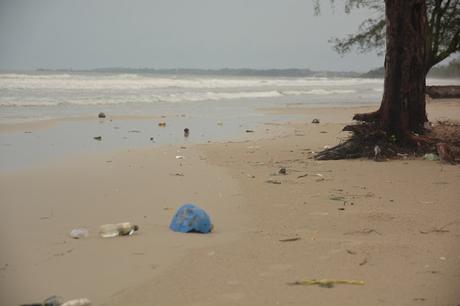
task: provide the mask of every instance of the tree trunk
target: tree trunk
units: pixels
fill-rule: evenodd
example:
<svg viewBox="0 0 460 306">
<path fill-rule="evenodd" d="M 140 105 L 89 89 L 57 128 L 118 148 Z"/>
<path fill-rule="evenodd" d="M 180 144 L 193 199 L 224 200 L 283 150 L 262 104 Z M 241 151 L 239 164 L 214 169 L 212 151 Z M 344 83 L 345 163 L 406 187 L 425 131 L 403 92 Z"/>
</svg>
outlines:
<svg viewBox="0 0 460 306">
<path fill-rule="evenodd" d="M 408 149 L 412 150 L 415 145 L 418 149 L 427 147 L 432 145 L 432 139 L 418 135 L 424 132 L 424 124 L 427 120 L 425 98 L 425 86 L 426 71 L 425 46 L 427 23 L 426 0 L 385 0 L 386 26 L 386 45 L 384 91 L 380 109 L 372 113 L 356 114 L 353 119 L 360 121 L 371 122 L 370 124 L 349 125 L 343 129 L 352 133 L 351 137 L 345 142 L 316 154 L 314 159 L 323 160 L 364 157 L 372 157 L 376 160 L 380 160 L 386 156 L 390 156 Z"/>
<path fill-rule="evenodd" d="M 386 44 L 385 67 L 384 92 L 380 108 L 377 112 L 366 114 L 357 114 L 353 119 L 364 121 L 374 121 L 380 129 L 386 132 L 389 136 L 394 135 L 399 142 L 404 143 L 413 140 L 413 133 L 421 133 L 425 122 L 427 121 L 425 99 L 425 80 L 426 76 L 425 61 L 425 38 L 427 26 L 426 5 L 425 0 L 385 0 L 386 18 Z"/>
</svg>

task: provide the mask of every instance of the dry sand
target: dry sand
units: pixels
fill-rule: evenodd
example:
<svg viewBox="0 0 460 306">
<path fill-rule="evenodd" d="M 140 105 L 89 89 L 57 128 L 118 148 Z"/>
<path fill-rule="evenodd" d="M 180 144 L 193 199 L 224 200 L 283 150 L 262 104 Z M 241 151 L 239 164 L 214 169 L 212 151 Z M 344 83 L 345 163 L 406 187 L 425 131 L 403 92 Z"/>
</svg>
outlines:
<svg viewBox="0 0 460 306">
<path fill-rule="evenodd" d="M 460 167 L 417 159 L 377 162 L 365 160 L 319 162 L 311 159 L 312 152 L 336 143 L 345 135 L 339 132 L 354 112 L 367 109 L 329 108 L 290 108 L 264 111 L 301 114 L 306 119 L 295 122 L 267 124 L 258 128 L 249 141 L 196 145 L 185 148 L 166 146 L 155 149 L 137 149 L 88 155 L 0 175 L 0 237 L 2 244 L 0 256 L 0 305 L 11 305 L 40 301 L 54 293 L 69 298 L 87 297 L 96 305 L 459 305 L 460 298 Z M 215 225 L 215 231 L 208 235 L 173 233 L 167 228 L 175 209 L 185 202 L 194 202 L 208 211 Z M 103 239 L 96 235 L 100 224 L 130 220 L 141 227 L 135 236 Z M 286 283 L 314 278 L 364 280 L 364 286 L 338 285 L 333 288 L 310 286 L 290 286 Z M 428 104 L 430 119 L 443 118 L 460 119 L 460 104 L 456 101 Z M 69 237 L 70 229 L 85 225 L 90 231 L 90 237 L 76 241 Z M 315 125 L 309 123 L 313 117 L 321 118 L 321 124 Z M 277 174 L 281 167 L 287 168 L 287 175 Z M 184 155 L 185 159 L 176 159 L 175 155 Z"/>
</svg>

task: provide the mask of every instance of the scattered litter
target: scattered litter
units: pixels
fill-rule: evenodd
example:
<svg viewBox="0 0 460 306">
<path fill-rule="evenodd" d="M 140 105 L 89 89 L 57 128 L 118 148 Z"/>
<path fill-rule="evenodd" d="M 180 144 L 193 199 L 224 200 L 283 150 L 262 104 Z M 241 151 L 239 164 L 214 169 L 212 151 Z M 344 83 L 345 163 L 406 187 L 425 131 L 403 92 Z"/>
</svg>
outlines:
<svg viewBox="0 0 460 306">
<path fill-rule="evenodd" d="M 98 118 L 102 118 L 100 119 L 106 118 L 106 116 L 104 112 L 100 112 L 98 115 Z"/>
<path fill-rule="evenodd" d="M 362 266 L 368 263 L 368 262 L 367 258 L 364 258 L 363 261 L 362 260 L 359 264 L 359 266 Z"/>
<path fill-rule="evenodd" d="M 330 146 L 328 145 L 326 145 L 322 148 L 325 149 L 330 149 Z"/>
<path fill-rule="evenodd" d="M 170 174 L 173 176 L 183 176 L 185 175 L 181 172 L 176 173 Z"/>
<path fill-rule="evenodd" d="M 75 239 L 79 239 L 88 237 L 89 233 L 88 229 L 82 227 L 80 228 L 76 228 L 71 230 L 70 235 L 71 237 Z"/>
<path fill-rule="evenodd" d="M 253 130 L 248 130 L 250 129 L 246 130 L 246 133 L 253 133 L 255 131 Z"/>
<path fill-rule="evenodd" d="M 420 231 L 421 234 L 438 233 L 443 233 L 448 232 L 450 231 L 445 228 L 447 227 L 455 223 L 456 222 L 451 222 L 439 228 L 434 228 L 430 230 L 422 231 Z"/>
<path fill-rule="evenodd" d="M 278 172 L 279 174 L 286 175 L 287 173 L 287 172 L 286 168 L 282 167 L 284 168 L 280 168 Z"/>
<path fill-rule="evenodd" d="M 150 137 L 150 141 L 154 141 L 154 137 Z"/>
<path fill-rule="evenodd" d="M 79 299 L 75 299 L 67 301 L 64 303 L 59 306 L 89 306 L 91 305 L 91 301 L 89 299 L 85 298 L 81 298 Z"/>
<path fill-rule="evenodd" d="M 46 299 L 43 303 L 43 305 L 58 306 L 60 306 L 63 302 L 63 298 L 59 296 L 54 295 Z"/>
<path fill-rule="evenodd" d="M 381 153 L 381 149 L 380 146 L 376 145 L 374 147 L 374 159 L 378 159 L 379 158 Z"/>
<path fill-rule="evenodd" d="M 329 199 L 335 201 L 345 201 L 345 198 L 341 196 L 330 196 Z"/>
<path fill-rule="evenodd" d="M 102 140 L 102 136 L 97 136 L 93 137 L 94 140 L 101 141 Z"/>
<path fill-rule="evenodd" d="M 48 216 L 46 216 L 40 217 L 40 220 L 44 220 L 49 219 L 53 217 L 53 212 L 52 210 Z"/>
<path fill-rule="evenodd" d="M 374 229 L 368 228 L 364 228 L 364 229 L 356 231 L 348 232 L 344 233 L 344 235 L 362 234 L 368 234 L 375 233 L 379 235 L 383 235 L 382 234 Z"/>
<path fill-rule="evenodd" d="M 193 204 L 184 204 L 177 210 L 170 224 L 170 229 L 177 232 L 188 233 L 192 232 L 203 233 L 207 233 L 212 232 L 213 226 L 209 217 L 207 213 L 202 209 L 198 207 Z"/>
<path fill-rule="evenodd" d="M 454 159 L 454 158 L 452 155 L 452 153 L 449 147 L 446 143 L 437 143 L 436 146 L 437 151 L 440 161 L 444 163 L 455 164 Z"/>
<path fill-rule="evenodd" d="M 166 123 L 165 122 L 161 122 L 157 124 L 159 125 L 157 126 L 162 127 L 166 127 Z"/>
<path fill-rule="evenodd" d="M 313 285 L 317 285 L 324 288 L 332 288 L 336 285 L 340 284 L 353 285 L 364 285 L 365 283 L 364 281 L 360 280 L 346 280 L 326 279 L 321 279 L 319 280 L 315 279 L 311 279 L 309 280 L 305 280 L 288 283 L 288 285 L 307 285 L 305 286 Z"/>
<path fill-rule="evenodd" d="M 357 253 L 355 251 L 349 250 L 347 248 L 346 252 L 351 255 L 356 255 Z"/>
<path fill-rule="evenodd" d="M 301 175 L 297 177 L 298 179 L 303 178 L 308 176 L 308 172 L 307 174 Z"/>
<path fill-rule="evenodd" d="M 187 128 L 185 128 L 184 131 L 184 137 L 188 137 L 190 132 L 191 131 Z"/>
<path fill-rule="evenodd" d="M 277 184 L 281 184 L 281 182 L 277 180 L 270 180 L 272 179 L 268 180 L 267 179 L 266 183 Z"/>
<path fill-rule="evenodd" d="M 316 179 L 316 182 L 324 181 L 325 180 L 322 174 L 318 173 L 317 173 L 314 175 L 319 177 L 320 178 Z"/>
<path fill-rule="evenodd" d="M 110 238 L 120 236 L 133 235 L 137 230 L 138 232 L 139 228 L 137 225 L 132 225 L 128 222 L 121 222 L 123 223 L 111 224 L 107 224 L 100 226 L 100 228 L 99 232 L 101 237 L 104 238 Z"/>
<path fill-rule="evenodd" d="M 255 178 L 255 175 L 247 174 L 246 173 L 247 177 L 251 178 Z"/>
<path fill-rule="evenodd" d="M 316 118 L 312 120 L 312 123 L 315 124 L 319 124 L 320 122 L 320 120 Z"/>
<path fill-rule="evenodd" d="M 320 131 L 320 133 L 329 133 L 326 131 Z"/>
<path fill-rule="evenodd" d="M 175 156 L 176 159 L 183 159 L 186 157 L 179 155 Z"/>
<path fill-rule="evenodd" d="M 291 242 L 301 240 L 301 238 L 299 237 L 295 237 L 291 238 L 281 239 L 278 241 L 283 242 Z"/>
<path fill-rule="evenodd" d="M 429 153 L 425 154 L 423 158 L 426 160 L 434 161 L 438 161 L 439 160 L 439 156 L 436 154 L 432 153 Z"/>
<path fill-rule="evenodd" d="M 341 207 L 337 209 L 343 211 L 346 209 L 342 207 Z"/>
<path fill-rule="evenodd" d="M 91 301 L 89 299 L 85 298 L 75 299 L 64 302 L 62 297 L 54 295 L 48 298 L 42 303 L 24 304 L 20 306 L 43 306 L 41 305 L 50 306 L 89 306 L 91 305 Z"/>
</svg>

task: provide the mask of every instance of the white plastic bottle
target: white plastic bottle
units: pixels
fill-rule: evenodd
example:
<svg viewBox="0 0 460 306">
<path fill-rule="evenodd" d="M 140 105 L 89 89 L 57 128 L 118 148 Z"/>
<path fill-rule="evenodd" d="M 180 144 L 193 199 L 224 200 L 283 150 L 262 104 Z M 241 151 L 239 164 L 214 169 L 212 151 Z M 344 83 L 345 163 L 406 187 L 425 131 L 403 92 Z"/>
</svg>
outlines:
<svg viewBox="0 0 460 306">
<path fill-rule="evenodd" d="M 121 222 L 123 223 L 111 224 L 106 224 L 101 226 L 99 232 L 101 237 L 104 238 L 110 238 L 115 237 L 121 235 L 131 235 L 140 228 L 136 225 L 131 225 L 131 223 L 127 222 Z"/>
</svg>

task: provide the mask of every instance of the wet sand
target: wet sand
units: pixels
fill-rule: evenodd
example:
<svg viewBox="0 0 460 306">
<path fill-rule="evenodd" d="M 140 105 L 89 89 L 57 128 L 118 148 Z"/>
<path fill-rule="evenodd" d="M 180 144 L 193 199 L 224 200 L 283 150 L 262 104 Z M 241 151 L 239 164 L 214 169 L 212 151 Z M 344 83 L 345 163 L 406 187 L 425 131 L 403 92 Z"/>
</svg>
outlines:
<svg viewBox="0 0 460 306">
<path fill-rule="evenodd" d="M 312 154 L 327 145 L 333 145 L 346 135 L 340 131 L 354 112 L 365 109 L 333 108 L 289 108 L 265 110 L 263 112 L 292 113 L 303 116 L 290 122 L 270 122 L 260 126 L 240 140 L 180 146 L 166 145 L 154 148 L 135 148 L 78 155 L 0 175 L 1 211 L 0 215 L 2 250 L 0 254 L 0 305 L 12 305 L 41 301 L 54 294 L 68 298 L 88 297 L 96 305 L 441 305 L 457 305 L 460 301 L 460 218 L 459 199 L 460 167 L 418 159 L 411 159 L 383 162 L 363 160 L 318 162 L 311 159 Z M 208 235 L 173 233 L 167 228 L 175 209 L 186 202 L 195 203 L 209 211 L 216 230 Z M 99 224 L 130 221 L 140 226 L 140 232 L 134 236 L 103 239 L 97 236 Z M 460 120 L 458 100 L 442 103 L 428 103 L 429 119 L 446 118 Z M 332 288 L 313 286 L 288 286 L 290 282 L 322 278 L 364 281 L 364 285 L 338 285 Z M 90 230 L 89 238 L 76 240 L 69 237 L 70 229 L 83 225 Z M 321 119 L 320 125 L 310 124 L 312 117 Z M 280 168 L 286 168 L 287 175 L 279 174 Z M 186 159 L 175 159 L 179 154 Z"/>
</svg>

